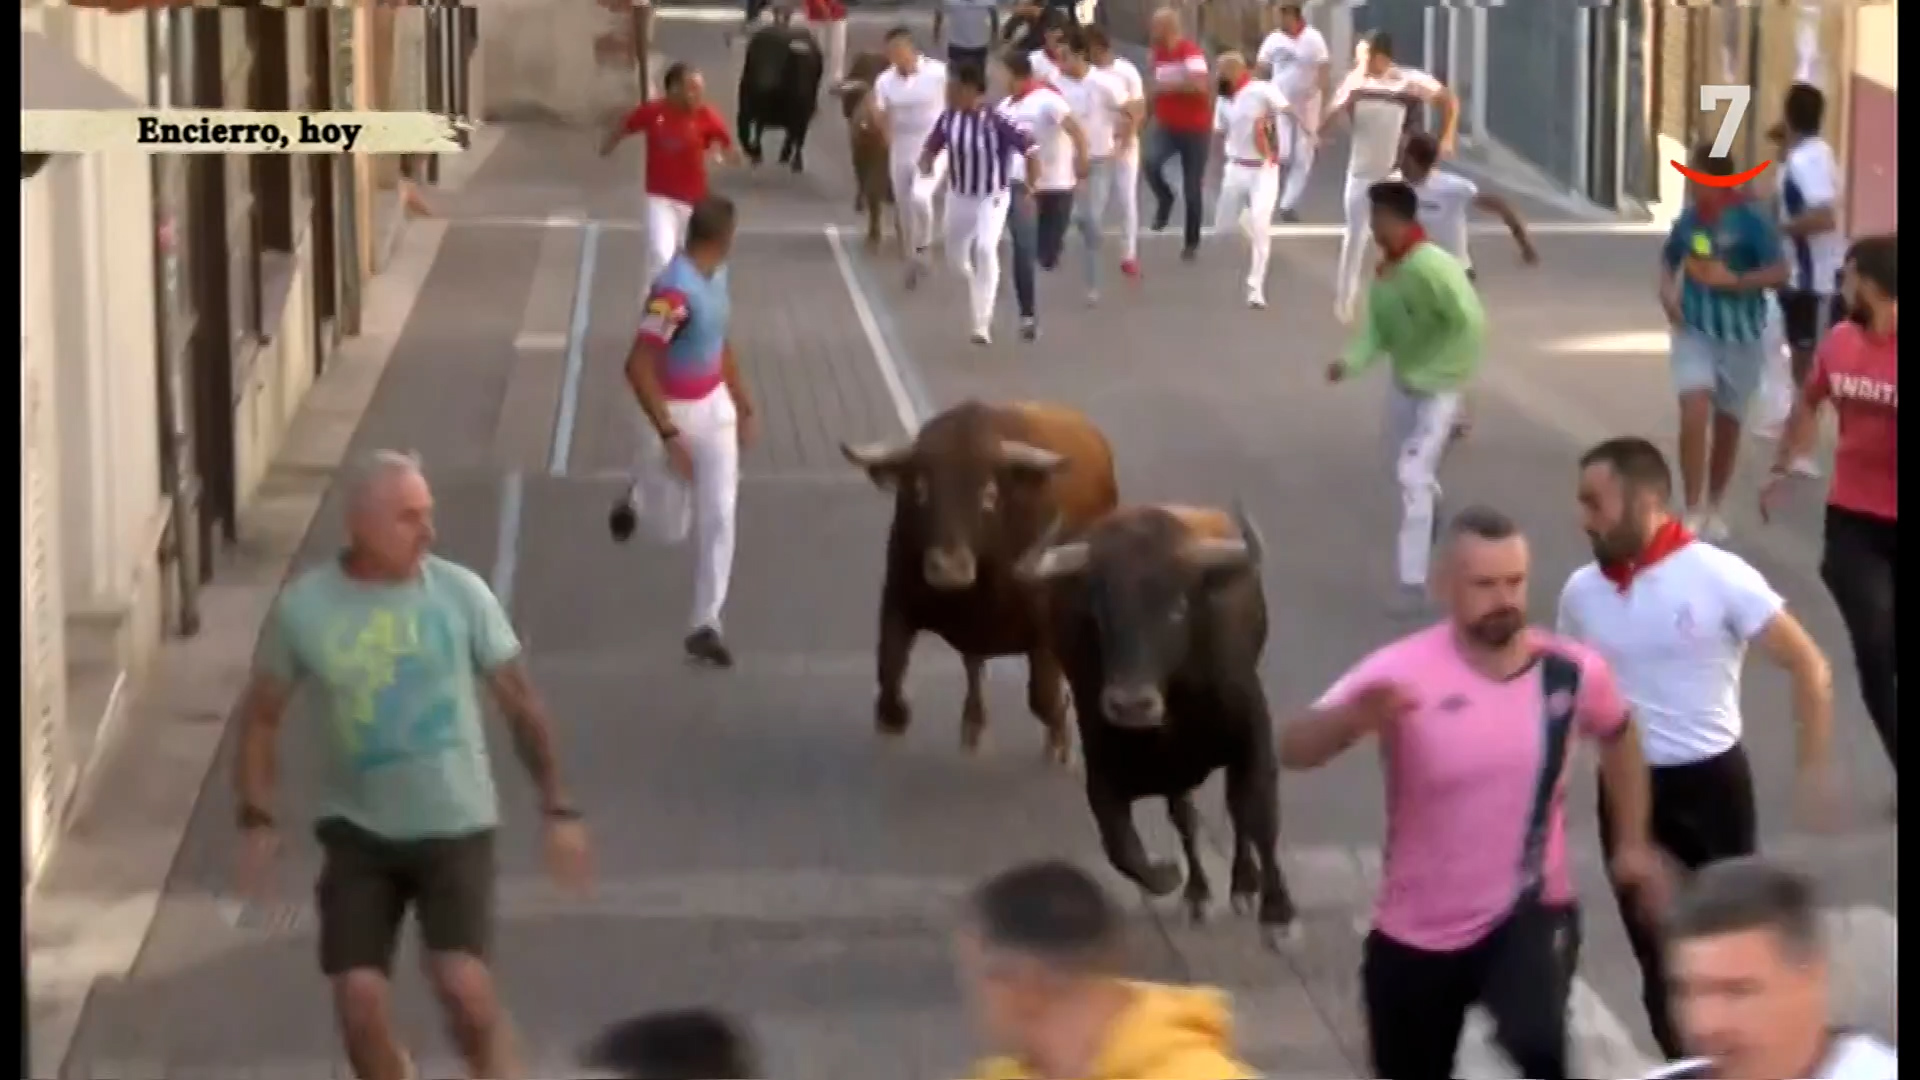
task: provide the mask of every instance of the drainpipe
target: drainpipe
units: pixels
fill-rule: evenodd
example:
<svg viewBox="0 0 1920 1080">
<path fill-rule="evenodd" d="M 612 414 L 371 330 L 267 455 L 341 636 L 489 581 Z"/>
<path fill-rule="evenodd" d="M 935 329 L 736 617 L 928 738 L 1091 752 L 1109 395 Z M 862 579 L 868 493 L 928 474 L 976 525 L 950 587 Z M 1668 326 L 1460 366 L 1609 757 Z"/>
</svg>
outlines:
<svg viewBox="0 0 1920 1080">
<path fill-rule="evenodd" d="M 162 591 L 168 605 L 164 617 L 180 636 L 195 636 L 201 624 L 198 595 L 201 579 L 198 476 L 193 472 L 193 433 L 188 423 L 184 373 L 181 369 L 181 343 L 175 341 L 175 295 L 184 285 L 177 245 L 182 241 L 169 196 L 179 198 L 184 164 L 178 157 L 155 155 L 149 161 L 155 197 L 153 274 L 156 285 L 156 322 L 160 479 L 163 493 L 172 506 L 162 544 L 161 559 L 174 578 L 174 588 Z M 150 98 L 160 108 L 168 108 L 174 97 L 173 74 L 177 66 L 175 23 L 170 10 L 149 11 Z"/>
</svg>

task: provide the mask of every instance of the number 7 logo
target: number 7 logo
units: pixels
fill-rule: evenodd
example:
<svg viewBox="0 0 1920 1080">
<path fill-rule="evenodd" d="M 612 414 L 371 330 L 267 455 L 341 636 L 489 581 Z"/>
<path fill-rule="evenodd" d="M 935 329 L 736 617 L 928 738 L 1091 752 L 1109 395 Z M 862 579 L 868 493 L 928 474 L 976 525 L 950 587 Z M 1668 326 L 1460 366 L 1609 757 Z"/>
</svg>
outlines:
<svg viewBox="0 0 1920 1080">
<path fill-rule="evenodd" d="M 1711 158 L 1726 158 L 1751 102 L 1752 88 L 1745 85 L 1709 84 L 1700 87 L 1700 110 L 1711 114 L 1722 102 L 1726 104 L 1719 128 L 1708 152 Z M 1772 163 L 1768 160 L 1738 174 L 1724 176 L 1703 172 L 1676 161 L 1671 162 L 1674 168 L 1690 181 L 1709 187 L 1730 188 L 1741 185 L 1757 177 Z"/>
</svg>

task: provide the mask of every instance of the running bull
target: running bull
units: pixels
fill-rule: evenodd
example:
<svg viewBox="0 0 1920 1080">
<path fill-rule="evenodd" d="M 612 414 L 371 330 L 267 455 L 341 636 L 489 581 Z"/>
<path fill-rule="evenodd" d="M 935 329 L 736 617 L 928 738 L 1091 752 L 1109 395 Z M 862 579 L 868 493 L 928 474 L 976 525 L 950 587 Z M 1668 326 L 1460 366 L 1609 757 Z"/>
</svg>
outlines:
<svg viewBox="0 0 1920 1080">
<path fill-rule="evenodd" d="M 1227 808 L 1235 836 L 1229 888 L 1234 911 L 1257 907 L 1259 923 L 1270 945 L 1293 930 L 1297 912 L 1278 862 L 1278 764 L 1272 725 L 1258 669 L 1269 626 L 1259 567 L 1263 550 L 1259 534 L 1244 512 L 1169 506 L 1142 506 L 1115 511 L 1074 541 L 1039 545 L 1019 563 L 1020 577 L 1050 584 L 1051 635 L 1073 696 L 1085 767 L 1087 798 L 1106 854 L 1114 868 L 1154 896 L 1170 895 L 1183 881 L 1176 862 L 1150 859 L 1132 820 L 1132 803 L 1150 797 L 1164 798 L 1186 862 L 1184 899 L 1193 920 L 1204 919 L 1213 895 L 1198 854 L 1197 815 L 1192 792 L 1217 770 L 1225 770 Z"/>
<path fill-rule="evenodd" d="M 1051 522 L 1066 536 L 1100 518 L 1118 503 L 1112 451 L 1105 437 L 1086 417 L 1067 409 L 1038 403 L 989 404 L 971 400 L 928 420 L 910 444 L 842 447 L 845 457 L 895 498 L 880 605 L 875 724 L 882 735 L 904 734 L 911 714 L 901 688 L 914 640 L 922 630 L 935 633 L 962 655 L 967 687 L 961 722 L 961 746 L 971 753 L 979 748 L 986 721 L 981 682 L 985 660 L 1018 653 L 1028 658 L 1028 706 L 1045 727 L 1047 755 L 1057 764 L 1068 764 L 1071 748 L 1063 674 L 1044 633 L 1047 589 L 1016 576 L 1017 559 L 1041 541 Z"/>
<path fill-rule="evenodd" d="M 761 137 L 767 129 L 779 129 L 784 133 L 779 159 L 796 173 L 803 171 L 804 144 L 816 107 L 824 66 L 822 49 L 809 31 L 790 25 L 791 9 L 777 9 L 774 23 L 757 29 L 748 40 L 738 89 L 737 132 L 742 153 L 756 166 L 762 161 Z"/>
<path fill-rule="evenodd" d="M 869 249 L 878 248 L 882 240 L 884 216 L 890 207 L 895 238 L 904 237 L 898 210 L 891 188 L 888 141 L 869 100 L 875 82 L 890 64 L 884 54 L 867 52 L 853 57 L 849 76 L 834 90 L 841 102 L 843 114 L 849 126 L 851 162 L 856 191 L 854 210 L 867 214 L 868 228 L 866 242 Z"/>
</svg>

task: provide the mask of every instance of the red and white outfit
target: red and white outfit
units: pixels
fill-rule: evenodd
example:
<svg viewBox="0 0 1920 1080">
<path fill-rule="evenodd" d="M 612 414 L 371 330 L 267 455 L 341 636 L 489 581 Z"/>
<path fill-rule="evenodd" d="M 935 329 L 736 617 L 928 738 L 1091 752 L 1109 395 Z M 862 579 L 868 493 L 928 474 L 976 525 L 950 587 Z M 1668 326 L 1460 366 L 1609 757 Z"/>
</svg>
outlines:
<svg viewBox="0 0 1920 1080">
<path fill-rule="evenodd" d="M 826 56 L 826 86 L 837 86 L 844 80 L 847 45 L 847 9 L 841 0 L 805 0 L 805 19 L 809 26 L 818 28 Z"/>
<path fill-rule="evenodd" d="M 1250 247 L 1250 268 L 1246 283 L 1246 300 L 1251 307 L 1265 308 L 1264 290 L 1271 248 L 1269 228 L 1280 189 L 1287 115 L 1291 112 L 1285 95 L 1271 83 L 1256 79 L 1244 79 L 1230 98 L 1223 99 L 1218 108 L 1218 126 L 1224 137 L 1224 164 L 1214 226 L 1216 233 L 1238 228 Z M 1257 136 L 1263 128 L 1266 134 L 1264 140 Z"/>
<path fill-rule="evenodd" d="M 645 166 L 645 216 L 648 253 L 645 282 L 648 286 L 681 248 L 692 207 L 708 195 L 707 154 L 715 147 L 731 147 L 731 138 L 721 114 L 705 103 L 688 110 L 664 98 L 640 104 L 629 113 L 622 125 L 625 133 L 643 136 L 646 141 Z"/>
<path fill-rule="evenodd" d="M 1117 144 L 1113 155 L 1114 167 L 1112 191 L 1121 208 L 1123 239 L 1123 260 L 1130 264 L 1137 261 L 1139 241 L 1139 194 L 1141 159 L 1140 143 L 1144 133 L 1144 116 L 1123 146 Z M 1145 85 L 1139 69 L 1126 58 L 1114 56 L 1100 71 L 1111 76 L 1114 84 L 1121 90 L 1120 105 L 1127 109 L 1145 101 Z"/>
<path fill-rule="evenodd" d="M 1257 62 L 1269 65 L 1273 85 L 1280 90 L 1296 108 L 1289 118 L 1292 136 L 1285 166 L 1285 182 L 1279 201 L 1279 208 L 1287 212 L 1296 209 L 1304 191 L 1315 153 L 1321 109 L 1321 74 L 1331 59 L 1327 44 L 1319 29 L 1304 24 L 1297 36 L 1276 28 L 1264 39 L 1257 52 Z"/>
<path fill-rule="evenodd" d="M 1395 65 L 1379 76 L 1369 75 L 1364 66 L 1354 69 L 1335 92 L 1332 110 L 1348 110 L 1351 118 L 1351 148 L 1344 193 L 1345 225 L 1335 289 L 1335 311 L 1344 322 L 1352 319 L 1366 269 L 1366 252 L 1371 242 L 1369 187 L 1395 173 L 1407 122 L 1418 105 L 1434 99 L 1445 90 L 1440 81 L 1424 71 Z"/>
</svg>

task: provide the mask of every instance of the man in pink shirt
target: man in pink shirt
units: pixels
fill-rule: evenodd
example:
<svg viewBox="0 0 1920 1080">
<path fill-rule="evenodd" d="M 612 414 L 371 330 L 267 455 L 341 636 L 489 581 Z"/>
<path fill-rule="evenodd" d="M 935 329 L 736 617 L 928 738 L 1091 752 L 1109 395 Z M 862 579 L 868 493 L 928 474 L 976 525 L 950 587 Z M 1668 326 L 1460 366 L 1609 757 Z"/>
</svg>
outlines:
<svg viewBox="0 0 1920 1080">
<path fill-rule="evenodd" d="M 1497 1040 L 1525 1076 L 1550 1080 L 1567 1078 L 1567 1004 L 1578 953 L 1578 912 L 1567 861 L 1563 807 L 1566 765 L 1576 735 L 1597 741 L 1616 834 L 1633 839 L 1617 847 L 1611 870 L 1654 904 L 1660 895 L 1661 865 L 1647 841 L 1648 778 L 1627 705 L 1603 660 L 1581 646 L 1525 625 L 1528 544 L 1510 518 L 1487 508 L 1470 508 L 1451 522 L 1435 585 L 1450 619 L 1377 650 L 1339 679 L 1308 714 L 1285 726 L 1280 745 L 1281 766 L 1299 771 L 1321 767 L 1369 735 L 1379 736 L 1389 814 L 1381 885 L 1360 971 L 1375 1075 L 1400 1080 L 1442 1080 L 1451 1076 L 1467 1009 L 1479 1003 L 1493 1016 Z"/>
</svg>

